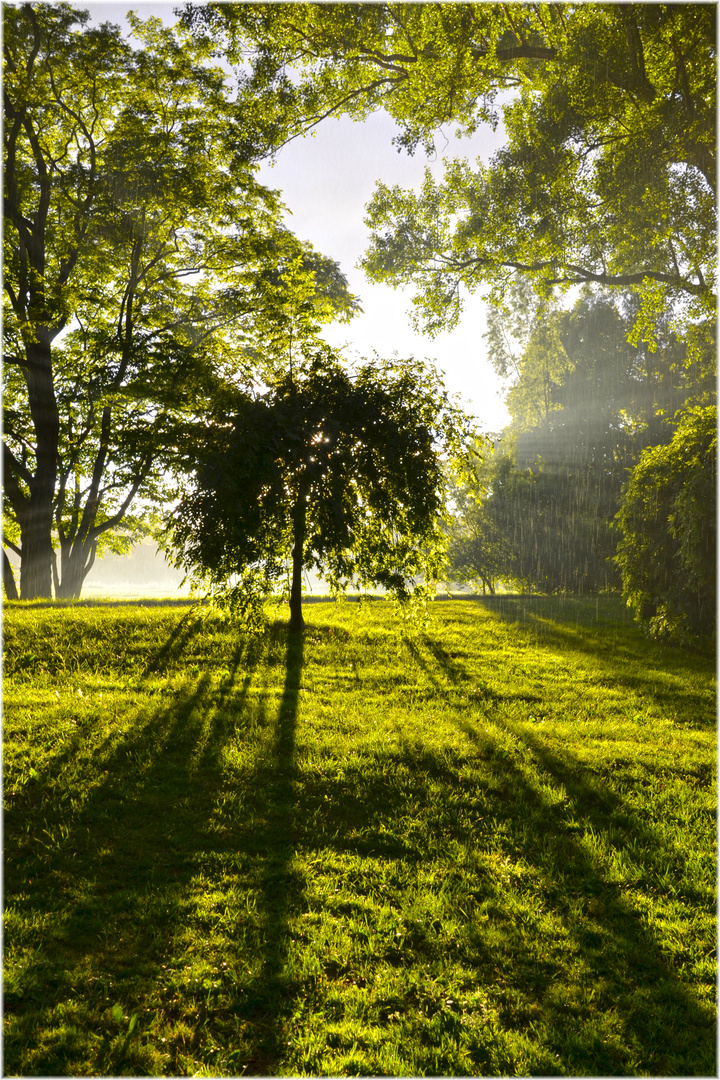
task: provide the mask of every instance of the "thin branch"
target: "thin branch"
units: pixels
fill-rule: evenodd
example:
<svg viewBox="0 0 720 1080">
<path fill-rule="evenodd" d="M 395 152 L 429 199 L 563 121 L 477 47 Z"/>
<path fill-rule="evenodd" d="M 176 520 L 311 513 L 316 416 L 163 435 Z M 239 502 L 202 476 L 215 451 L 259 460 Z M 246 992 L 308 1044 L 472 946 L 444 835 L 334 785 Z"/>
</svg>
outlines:
<svg viewBox="0 0 720 1080">
<path fill-rule="evenodd" d="M 560 264 L 551 260 L 532 263 L 523 263 L 508 259 L 496 261 L 486 257 L 474 257 L 463 260 L 455 260 L 450 257 L 445 257 L 443 267 L 429 265 L 414 272 L 424 272 L 431 274 L 449 270 L 460 271 L 477 267 L 495 265 L 525 272 L 534 273 L 550 269 L 557 270 L 563 267 L 565 272 L 576 276 L 571 277 L 565 276 L 548 279 L 548 284 L 579 284 L 590 281 L 600 284 L 619 287 L 637 285 L 648 279 L 666 284 L 696 296 L 707 296 L 709 291 L 704 279 L 698 284 L 676 275 L 650 269 L 643 270 L 632 274 L 611 274 L 604 271 L 600 273 L 572 264 Z"/>
<path fill-rule="evenodd" d="M 152 463 L 152 456 L 149 452 L 145 458 L 126 498 L 115 515 L 98 526 L 94 526 L 89 535 L 95 539 L 100 536 L 103 532 L 115 527 L 120 523 L 141 485 L 146 478 L 150 470 Z"/>
<path fill-rule="evenodd" d="M 281 149 L 296 139 L 303 136 L 317 126 L 325 119 L 335 114 L 346 104 L 356 98 L 368 93 L 389 83 L 392 88 L 409 77 L 406 72 L 402 77 L 388 77 L 376 80 L 364 86 L 345 95 L 329 107 L 326 111 L 302 126 L 298 131 L 291 135 L 280 144 L 277 149 Z"/>
</svg>

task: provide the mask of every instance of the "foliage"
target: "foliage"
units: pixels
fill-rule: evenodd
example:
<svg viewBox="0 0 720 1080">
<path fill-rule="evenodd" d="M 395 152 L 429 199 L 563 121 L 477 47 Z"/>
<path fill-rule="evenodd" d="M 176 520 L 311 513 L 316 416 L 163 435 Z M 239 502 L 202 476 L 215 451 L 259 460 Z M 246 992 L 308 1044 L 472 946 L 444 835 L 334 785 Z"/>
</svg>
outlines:
<svg viewBox="0 0 720 1080">
<path fill-rule="evenodd" d="M 4 8 L 5 92 L 5 359 L 4 464 L 5 506 L 20 537 L 22 596 L 51 595 L 51 566 L 57 595 L 77 596 L 102 540 L 130 514 L 167 497 L 166 472 L 173 462 L 184 419 L 203 410 L 222 382 L 244 381 L 249 363 L 248 346 L 268 335 L 283 274 L 299 263 L 315 275 L 319 317 L 350 312 L 353 303 L 336 266 L 297 241 L 282 225 L 279 198 L 254 180 L 253 151 L 221 71 L 208 63 L 207 51 L 157 20 L 132 20 L 136 49 L 110 24 L 89 28 L 86 15 L 66 5 L 27 4 Z M 59 566 L 54 563 L 53 542 L 59 547 Z"/>
<path fill-rule="evenodd" d="M 17 605 L 5 611 L 3 1058 L 9 1076 L 433 1075 L 706 1076 L 716 1075 L 716 692 L 714 660 L 648 643 L 618 597 L 587 600 L 497 597 L 432 604 L 428 631 L 410 635 L 390 603 L 313 605 L 302 639 L 277 622 L 250 642 L 234 624 L 164 605 Z"/>
<path fill-rule="evenodd" d="M 241 65 L 240 82 L 274 145 L 310 129 L 328 115 L 348 114 L 358 120 L 383 107 L 399 125 L 395 143 L 412 153 L 419 144 L 431 152 L 444 125 L 464 136 L 503 121 L 509 144 L 486 166 L 450 160 L 441 184 L 428 175 L 419 194 L 379 184 L 367 219 L 375 233 L 364 265 L 372 278 L 416 287 L 416 318 L 430 333 L 446 329 L 460 314 L 463 290 L 489 284 L 497 302 L 515 277 L 528 274 L 541 294 L 582 282 L 634 290 L 640 299 L 635 321 L 638 339 L 653 343 L 657 317 L 674 307 L 678 320 L 714 318 L 715 260 L 716 109 L 715 16 L 711 5 L 601 4 L 271 4 L 211 4 L 185 7 L 184 18 L 197 38 Z"/>
<path fill-rule="evenodd" d="M 471 583 L 479 581 L 492 592 L 499 581 L 507 588 L 546 593 L 583 593 L 605 591 L 619 585 L 608 558 L 612 554 L 611 519 L 616 507 L 607 497 L 591 470 L 547 462 L 536 455 L 530 465 L 519 461 L 518 444 L 507 438 L 498 442 L 460 493 L 460 511 L 450 526 L 450 572 L 453 580 Z"/>
<path fill-rule="evenodd" d="M 651 342 L 657 312 L 689 305 L 696 317 L 714 317 L 715 261 L 715 81 L 714 10 L 704 5 L 575 4 L 523 7 L 527 33 L 538 35 L 546 54 L 502 110 L 508 143 L 487 166 L 460 160 L 447 162 L 444 180 L 436 183 L 428 170 L 419 194 L 379 184 L 367 217 L 374 234 L 364 265 L 373 280 L 416 286 L 417 317 L 431 333 L 453 324 L 461 309 L 461 291 L 489 284 L 497 301 L 516 274 L 529 274 L 542 294 L 583 282 L 635 290 L 640 298 L 638 324 L 643 338 Z M 466 41 L 457 56 L 469 64 L 471 49 Z"/>
<path fill-rule="evenodd" d="M 508 561 L 512 549 L 520 560 L 513 577 L 539 588 L 596 587 L 613 583 L 611 527 L 624 475 L 645 445 L 669 438 L 668 419 L 690 398 L 713 397 L 707 344 L 715 333 L 715 12 L 707 5 L 570 4 L 534 5 L 226 5 L 210 3 L 183 16 L 198 37 L 246 66 L 240 82 L 273 118 L 275 137 L 291 138 L 333 113 L 362 118 L 381 106 L 397 121 L 399 147 L 432 149 L 443 124 L 465 135 L 503 120 L 509 143 L 486 165 L 450 160 L 439 183 L 429 172 L 419 193 L 379 185 L 368 212 L 373 239 L 363 266 L 372 279 L 415 288 L 416 321 L 431 333 L 447 329 L 460 315 L 463 291 L 487 286 L 499 313 L 491 321 L 492 348 L 504 376 L 514 375 L 508 397 L 519 475 L 496 477 L 496 488 L 513 494 L 501 513 L 521 546 L 512 546 L 481 509 L 456 529 L 456 567 L 481 569 L 478 540 Z M 575 326 L 554 304 L 554 293 L 578 284 L 622 291 L 625 311 L 575 312 Z M 612 352 L 605 337 L 596 347 L 586 331 L 592 321 L 612 338 L 622 321 L 625 338 Z M 513 328 L 522 339 L 518 351 L 503 349 L 503 320 L 514 303 Z M 534 285 L 535 300 L 515 285 L 524 276 Z M 501 506 L 498 492 L 481 505 Z"/>
<path fill-rule="evenodd" d="M 497 505 L 502 482 L 495 455 L 484 453 L 473 456 L 470 469 L 465 470 L 464 480 L 456 480 L 451 489 L 452 515 L 448 527 L 448 569 L 452 581 L 482 587 L 483 592 L 494 594 L 496 583 L 502 579 L 506 584 L 514 581 L 515 553 L 511 540 L 496 516 L 487 512 L 488 501 L 492 495 L 495 499 L 493 507 Z"/>
<path fill-rule="evenodd" d="M 636 616 L 652 636 L 665 637 L 685 643 L 712 643 L 715 637 L 717 528 L 716 523 L 717 446 L 717 408 L 692 408 L 684 414 L 670 444 L 646 449 L 632 473 L 616 520 L 623 535 L 618 547 L 617 561 L 622 574 L 623 591 Z"/>
<path fill-rule="evenodd" d="M 669 329 L 664 318 L 656 327 L 656 349 L 627 341 L 636 305 L 620 305 L 615 298 L 586 294 L 567 312 L 533 298 L 524 285 L 509 292 L 507 314 L 493 310 L 488 320 L 488 350 L 497 372 L 507 378 L 511 423 L 496 441 L 494 453 L 479 466 L 467 489 L 463 510 L 453 528 L 452 563 L 458 580 L 472 580 L 484 564 L 488 578 L 539 591 L 594 591 L 620 587 L 620 576 L 612 561 L 618 537 L 612 525 L 628 473 L 647 446 L 670 441 L 673 416 L 682 406 L 704 400 L 714 392 L 711 342 L 704 351 L 710 355 L 701 363 L 699 349 L 689 350 Z"/>
<path fill-rule="evenodd" d="M 326 117 L 344 113 L 361 120 L 380 107 L 388 110 L 400 128 L 394 142 L 412 153 L 419 144 L 430 153 L 439 127 L 455 122 L 464 134 L 473 132 L 483 123 L 497 124 L 496 95 L 535 77 L 537 61 L 555 52 L 541 42 L 543 14 L 528 8 L 526 19 L 515 19 L 502 4 L 348 4 L 239 4 L 209 3 L 200 6 L 187 3 L 182 16 L 196 37 L 239 66 L 240 83 L 251 109 L 258 101 L 257 118 L 273 145 L 308 131 Z"/>
<path fill-rule="evenodd" d="M 368 361 L 352 372 L 343 367 L 329 348 L 316 345 L 299 369 L 276 373 L 266 393 L 239 399 L 233 415 L 220 413 L 191 446 L 196 463 L 194 482 L 173 514 L 169 535 L 179 563 L 223 589 L 234 579 L 233 595 L 244 604 L 271 591 L 292 565 L 291 624 L 300 628 L 302 571 L 314 567 L 321 571 L 334 591 L 350 586 L 380 585 L 404 599 L 421 589 L 413 579 L 435 580 L 441 569 L 443 538 L 440 520 L 444 510 L 443 457 L 459 455 L 472 433 L 469 421 L 447 395 L 437 374 L 414 361 Z"/>
</svg>

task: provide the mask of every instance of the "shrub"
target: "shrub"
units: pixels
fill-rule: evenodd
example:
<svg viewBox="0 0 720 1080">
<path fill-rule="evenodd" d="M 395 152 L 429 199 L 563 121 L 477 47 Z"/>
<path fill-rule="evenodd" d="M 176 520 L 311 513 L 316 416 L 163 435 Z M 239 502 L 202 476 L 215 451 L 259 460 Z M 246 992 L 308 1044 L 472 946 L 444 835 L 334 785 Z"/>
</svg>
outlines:
<svg viewBox="0 0 720 1080">
<path fill-rule="evenodd" d="M 716 493 L 717 409 L 713 407 L 693 407 L 684 415 L 670 444 L 646 449 L 631 474 L 616 521 L 623 534 L 616 557 L 622 576 L 623 592 L 637 619 L 652 636 L 682 643 L 710 645 L 714 641 L 716 614 Z"/>
</svg>

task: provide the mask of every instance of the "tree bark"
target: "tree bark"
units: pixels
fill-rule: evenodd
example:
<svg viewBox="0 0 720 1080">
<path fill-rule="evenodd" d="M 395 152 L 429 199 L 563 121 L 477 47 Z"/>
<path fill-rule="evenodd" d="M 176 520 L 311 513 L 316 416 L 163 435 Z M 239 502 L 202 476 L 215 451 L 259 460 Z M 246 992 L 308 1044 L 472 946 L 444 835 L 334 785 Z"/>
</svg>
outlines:
<svg viewBox="0 0 720 1080">
<path fill-rule="evenodd" d="M 59 598 L 70 599 L 79 599 L 85 579 L 94 564 L 97 546 L 97 541 L 93 540 L 80 545 L 77 541 L 73 544 L 66 544 L 61 552 L 61 579 L 56 591 Z"/>
<path fill-rule="evenodd" d="M 26 346 L 27 366 L 24 371 L 33 423 L 36 434 L 36 470 L 29 483 L 30 494 L 19 521 L 21 529 L 21 595 L 23 599 L 52 598 L 52 556 L 53 500 L 56 486 L 59 433 L 59 419 L 53 381 L 50 335 L 46 329 L 37 327 L 36 340 Z"/>
<path fill-rule="evenodd" d="M 21 596 L 24 600 L 52 598 L 52 565 L 53 551 L 51 534 L 53 517 L 52 497 L 48 497 L 44 491 L 32 493 L 26 519 L 21 525 L 21 550 L 20 589 Z"/>
</svg>

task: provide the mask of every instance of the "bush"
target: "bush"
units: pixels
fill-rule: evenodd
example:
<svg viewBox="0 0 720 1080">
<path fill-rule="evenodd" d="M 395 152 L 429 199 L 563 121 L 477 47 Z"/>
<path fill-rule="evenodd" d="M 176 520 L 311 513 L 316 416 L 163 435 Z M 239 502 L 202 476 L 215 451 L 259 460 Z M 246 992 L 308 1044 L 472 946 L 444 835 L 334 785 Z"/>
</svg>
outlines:
<svg viewBox="0 0 720 1080">
<path fill-rule="evenodd" d="M 632 471 L 616 521 L 623 534 L 616 557 L 622 576 L 623 592 L 638 621 L 644 625 L 652 636 L 687 644 L 712 644 L 715 636 L 716 608 L 716 489 L 717 411 L 715 406 L 692 408 L 684 415 L 670 444 L 646 449 Z"/>
</svg>

